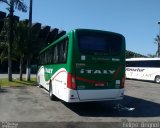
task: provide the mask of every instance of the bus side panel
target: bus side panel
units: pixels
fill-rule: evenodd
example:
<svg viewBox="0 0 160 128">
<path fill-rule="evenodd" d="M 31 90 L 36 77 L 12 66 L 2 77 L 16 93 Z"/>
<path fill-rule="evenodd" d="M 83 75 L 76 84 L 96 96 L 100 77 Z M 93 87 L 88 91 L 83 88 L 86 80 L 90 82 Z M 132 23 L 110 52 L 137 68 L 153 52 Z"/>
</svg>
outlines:
<svg viewBox="0 0 160 128">
<path fill-rule="evenodd" d="M 75 71 L 73 70 L 75 70 L 73 64 L 73 59 L 74 61 L 73 54 L 73 44 L 74 46 L 73 37 L 74 37 L 73 33 L 70 33 L 68 38 L 69 38 L 68 46 L 67 59 L 67 63 L 63 65 L 59 66 L 61 65 L 54 66 L 53 70 L 55 71 L 55 69 L 57 70 L 51 78 L 52 82 L 53 92 L 54 95 L 60 99 L 67 102 L 78 102 L 79 100 L 78 95 L 76 90 L 69 89 L 67 86 L 67 83 L 68 73 L 70 73 L 74 75 Z"/>
<path fill-rule="evenodd" d="M 45 67 L 43 66 L 42 65 L 39 69 L 38 73 L 37 74 L 37 80 L 39 84 L 48 90 L 49 90 L 48 86 L 45 80 Z"/>
<path fill-rule="evenodd" d="M 77 99 L 78 99 L 78 96 L 75 90 L 75 93 L 73 90 L 73 92 L 69 89 L 67 87 L 67 79 L 68 71 L 67 73 L 66 69 L 62 68 L 60 69 L 52 76 L 51 81 L 52 79 L 52 84 L 53 94 L 60 99 L 65 101 L 68 102 L 71 96 Z"/>
<path fill-rule="evenodd" d="M 160 68 L 144 68 L 144 73 L 142 78 L 143 80 L 147 80 L 154 81 L 156 76 L 159 75 L 160 75 Z"/>
<path fill-rule="evenodd" d="M 158 68 L 141 68 L 131 67 L 127 67 L 126 70 L 126 78 L 136 79 L 143 80 L 147 80 L 154 81 L 156 76 L 159 75 L 160 75 L 160 69 Z"/>
</svg>

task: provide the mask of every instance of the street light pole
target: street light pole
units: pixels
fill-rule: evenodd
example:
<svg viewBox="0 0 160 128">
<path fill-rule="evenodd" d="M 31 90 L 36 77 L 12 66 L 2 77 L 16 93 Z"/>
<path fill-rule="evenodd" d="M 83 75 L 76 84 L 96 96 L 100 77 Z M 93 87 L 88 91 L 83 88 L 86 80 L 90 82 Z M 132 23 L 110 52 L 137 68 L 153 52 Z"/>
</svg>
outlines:
<svg viewBox="0 0 160 128">
<path fill-rule="evenodd" d="M 31 40 L 32 30 L 31 31 L 32 23 L 32 12 L 33 0 L 30 0 L 30 4 L 29 15 L 29 38 L 28 43 L 31 44 L 32 38 Z M 30 75 L 31 71 L 30 62 L 31 61 L 30 58 L 31 60 L 30 56 L 30 54 L 27 60 L 27 65 L 26 78 L 27 81 L 30 81 Z"/>
</svg>

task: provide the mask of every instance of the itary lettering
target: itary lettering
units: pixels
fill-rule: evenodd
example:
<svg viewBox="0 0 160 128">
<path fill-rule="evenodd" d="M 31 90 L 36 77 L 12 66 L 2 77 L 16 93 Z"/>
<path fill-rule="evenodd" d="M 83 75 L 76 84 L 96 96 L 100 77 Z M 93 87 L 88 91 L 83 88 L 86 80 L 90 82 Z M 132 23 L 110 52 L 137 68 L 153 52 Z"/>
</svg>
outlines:
<svg viewBox="0 0 160 128">
<path fill-rule="evenodd" d="M 115 70 L 95 70 L 85 69 L 81 69 L 80 72 L 82 74 L 114 74 Z"/>
</svg>

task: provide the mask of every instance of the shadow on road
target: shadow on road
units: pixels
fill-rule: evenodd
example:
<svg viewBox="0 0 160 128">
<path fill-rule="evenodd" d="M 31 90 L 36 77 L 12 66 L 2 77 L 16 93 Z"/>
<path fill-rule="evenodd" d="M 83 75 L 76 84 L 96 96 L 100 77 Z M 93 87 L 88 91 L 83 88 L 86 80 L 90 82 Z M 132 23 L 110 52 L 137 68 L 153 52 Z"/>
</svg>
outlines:
<svg viewBox="0 0 160 128">
<path fill-rule="evenodd" d="M 94 102 L 80 103 L 76 103 L 70 104 L 64 103 L 65 106 L 76 113 L 81 116 L 92 117 L 156 117 L 160 116 L 160 104 L 145 100 L 133 97 L 127 96 L 126 95 L 123 101 L 117 101 L 119 102 L 113 101 Z"/>
<path fill-rule="evenodd" d="M 8 91 L 8 90 L 4 88 L 0 88 L 0 93 L 7 93 Z"/>
</svg>

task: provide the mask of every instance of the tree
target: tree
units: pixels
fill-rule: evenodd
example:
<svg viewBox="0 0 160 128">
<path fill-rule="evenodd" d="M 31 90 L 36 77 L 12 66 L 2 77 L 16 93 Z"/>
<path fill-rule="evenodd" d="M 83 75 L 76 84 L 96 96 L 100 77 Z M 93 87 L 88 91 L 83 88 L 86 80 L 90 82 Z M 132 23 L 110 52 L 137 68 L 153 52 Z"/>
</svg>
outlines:
<svg viewBox="0 0 160 128">
<path fill-rule="evenodd" d="M 9 28 L 9 18 L 7 17 L 3 19 L 3 27 L 1 32 L 0 33 L 1 40 L 0 41 L 0 52 L 1 50 L 0 55 L 1 63 L 3 63 L 3 62 L 8 60 L 8 40 L 9 30 L 8 32 Z M 15 16 L 12 18 L 14 19 L 13 32 L 13 36 L 16 37 L 16 32 L 15 31 L 17 22 L 19 21 L 19 17 Z M 12 60 L 16 60 L 16 57 L 15 59 L 12 53 Z"/>
<path fill-rule="evenodd" d="M 12 52 L 12 46 L 14 37 L 13 36 L 13 32 L 14 18 L 13 20 L 14 12 L 14 8 L 15 8 L 23 12 L 26 12 L 27 11 L 27 7 L 26 6 L 23 2 L 23 0 L 0 0 L 0 2 L 2 2 L 6 3 L 9 7 L 9 27 L 8 42 L 8 80 L 11 81 L 12 81 L 12 56 L 11 58 Z"/>
<path fill-rule="evenodd" d="M 1 40 L 0 41 L 0 56 L 1 64 L 8 59 L 7 54 L 8 56 L 7 52 L 8 50 L 7 39 L 7 34 L 8 36 L 7 31 L 9 28 L 8 23 L 8 19 L 6 18 L 4 19 L 3 20 L 3 28 L 1 32 L 0 33 Z"/>
<path fill-rule="evenodd" d="M 159 58 L 160 56 L 160 35 L 157 35 L 155 39 L 155 42 L 157 45 L 158 46 L 157 51 L 156 53 Z"/>
<path fill-rule="evenodd" d="M 22 80 L 23 67 L 23 63 L 26 55 L 25 54 L 27 50 L 28 34 L 29 29 L 28 25 L 28 21 L 21 21 L 18 23 L 17 24 L 15 29 L 16 35 L 14 39 L 14 50 L 15 52 L 16 50 L 15 55 L 19 61 L 20 63 L 20 67 L 19 65 L 20 71 L 20 80 Z"/>
<path fill-rule="evenodd" d="M 33 40 L 29 41 L 28 42 L 29 38 L 29 35 L 28 37 L 29 33 L 30 29 L 29 30 L 28 20 L 24 20 L 26 21 L 21 21 L 16 24 L 15 31 L 16 35 L 14 39 L 14 48 L 13 48 L 15 52 L 13 52 L 14 56 L 19 60 L 20 64 L 20 80 L 22 80 L 23 63 L 23 62 L 28 60 L 28 58 L 30 58 L 30 62 L 33 58 L 36 59 L 33 57 L 37 56 L 38 53 L 42 46 L 38 41 L 38 37 L 40 30 L 40 26 L 42 25 L 38 24 L 33 25 L 31 29 L 33 33 L 32 32 L 31 39 Z"/>
<path fill-rule="evenodd" d="M 146 56 L 153 58 L 154 58 L 158 55 L 154 54 L 149 54 Z"/>
<path fill-rule="evenodd" d="M 0 55 L 0 62 L 1 60 L 0 64 L 2 64 L 6 59 L 7 61 L 7 53 L 8 45 L 7 47 L 6 43 L 0 43 L 0 52 L 1 50 Z"/>
</svg>

